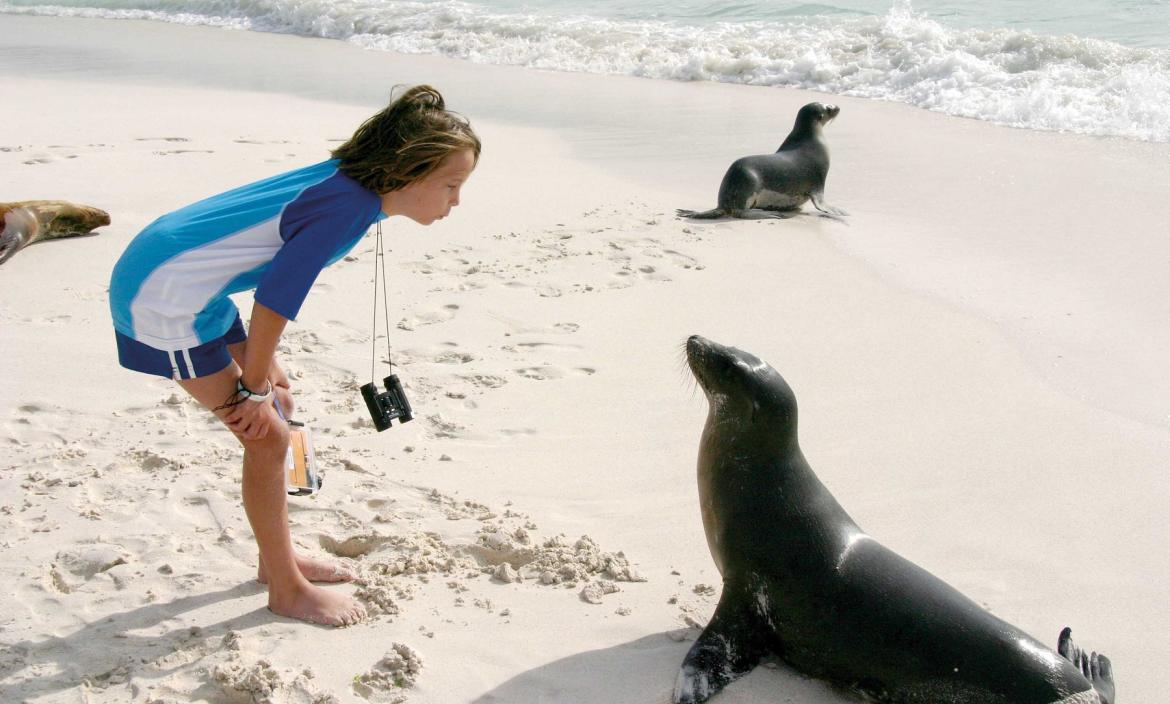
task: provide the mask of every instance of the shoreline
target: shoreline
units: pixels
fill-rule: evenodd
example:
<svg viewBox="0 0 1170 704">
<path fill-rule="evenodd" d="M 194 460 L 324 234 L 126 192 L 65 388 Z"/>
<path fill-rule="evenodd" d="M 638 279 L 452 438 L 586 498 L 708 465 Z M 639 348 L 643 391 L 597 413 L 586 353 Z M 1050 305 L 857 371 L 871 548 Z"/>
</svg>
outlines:
<svg viewBox="0 0 1170 704">
<path fill-rule="evenodd" d="M 269 662 L 282 698 L 315 689 L 360 702 L 350 685 L 393 643 L 407 643 L 425 662 L 409 702 L 575 700 L 664 701 L 695 629 L 714 609 L 719 577 L 707 553 L 694 483 L 694 455 L 707 406 L 679 365 L 679 346 L 691 332 L 744 348 L 775 366 L 797 391 L 803 450 L 824 484 L 872 535 L 1049 645 L 1067 623 L 1082 643 L 1113 658 L 1125 701 L 1156 700 L 1167 654 L 1156 627 L 1169 616 L 1160 587 L 1170 576 L 1162 516 L 1170 491 L 1163 471 L 1170 438 L 1164 426 L 1100 408 L 1137 409 L 1162 386 L 1116 383 L 1149 370 L 1101 344 L 1093 325 L 1128 304 L 1120 352 L 1137 336 L 1158 352 L 1164 299 L 1139 294 L 1164 247 L 1153 228 L 1165 205 L 1149 200 L 1167 166 L 1159 149 L 999 128 L 887 104 L 848 101 L 827 134 L 834 155 L 827 200 L 854 213 L 846 224 L 808 216 L 776 223 L 676 221 L 673 207 L 709 207 L 729 153 L 778 142 L 807 93 L 536 72 L 375 53 L 303 38 L 41 18 L 0 41 L 0 71 L 37 65 L 10 82 L 31 108 L 16 113 L 0 159 L 4 200 L 55 196 L 108 208 L 115 222 L 95 237 L 40 243 L 19 253 L 0 270 L 12 295 L 0 304 L 10 371 L 0 382 L 9 459 L 0 472 L 15 492 L 0 504 L 1 575 L 17 586 L 1 622 L 11 651 L 0 684 L 18 699 L 85 689 L 95 701 L 117 701 L 133 690 L 164 701 L 222 697 Z M 454 217 L 432 228 L 391 223 L 391 343 L 418 413 L 415 421 L 379 435 L 362 422 L 355 382 L 369 372 L 369 239 L 321 277 L 282 349 L 329 478 L 324 493 L 290 511 L 300 550 L 355 559 L 366 570 L 427 551 L 454 566 L 374 580 L 399 611 L 354 629 L 318 630 L 268 616 L 254 577 L 254 548 L 238 502 L 238 453 L 166 380 L 145 381 L 116 367 L 104 296 L 109 267 L 135 231 L 162 212 L 228 187 L 315 160 L 383 102 L 377 80 L 429 76 L 482 134 L 486 151 Z M 488 526 L 513 531 L 531 522 L 537 540 L 589 536 L 603 553 L 623 553 L 648 582 L 625 582 L 595 605 L 579 597 L 583 585 L 502 584 L 480 570 L 501 556 L 483 549 Z M 764 704 L 781 691 L 821 704 L 848 700 L 783 668 L 759 668 L 718 696 L 720 704 Z M 1085 369 L 1061 374 L 1113 383 L 1114 399 L 1052 383 L 1051 356 L 1073 348 Z M 1106 225 L 1109 233 L 1149 230 L 1123 250 L 1092 239 Z M 1131 206 L 1122 212 L 1070 212 L 1092 196 Z M 1087 270 L 1117 290 L 1121 304 L 1078 282 Z M 985 207 L 973 208 L 962 175 L 975 178 Z M 90 353 L 82 370 L 66 358 L 81 339 Z M 1056 326 L 1064 304 L 1080 315 L 1072 328 Z M 211 79 L 232 65 L 242 66 L 228 88 Z M 578 97 L 557 125 L 557 99 Z M 285 94 L 282 81 L 305 81 L 302 95 Z M 1017 323 L 1019 309 L 1053 327 Z M 997 231 L 975 243 L 964 238 L 983 227 Z M 69 394 L 43 381 L 64 376 Z M 188 79 L 167 76 L 186 60 Z M 330 72 L 351 78 L 317 85 Z"/>
</svg>

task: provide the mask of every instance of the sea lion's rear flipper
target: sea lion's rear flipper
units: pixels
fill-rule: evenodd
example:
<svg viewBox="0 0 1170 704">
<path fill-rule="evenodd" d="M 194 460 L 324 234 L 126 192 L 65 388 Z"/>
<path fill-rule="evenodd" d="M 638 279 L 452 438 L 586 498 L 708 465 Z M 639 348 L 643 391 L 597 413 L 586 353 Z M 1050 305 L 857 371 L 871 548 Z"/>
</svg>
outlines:
<svg viewBox="0 0 1170 704">
<path fill-rule="evenodd" d="M 685 209 L 676 209 L 676 215 L 680 217 L 696 219 L 715 219 L 728 216 L 723 210 L 716 208 L 705 211 L 697 211 Z"/>
<path fill-rule="evenodd" d="M 1082 650 L 1072 640 L 1070 628 L 1065 627 L 1061 632 L 1058 638 L 1057 652 L 1076 667 L 1090 683 L 1101 704 L 1113 704 L 1116 700 L 1116 691 L 1113 675 L 1111 662 L 1105 655 Z"/>
<path fill-rule="evenodd" d="M 816 209 L 827 215 L 837 217 L 846 216 L 849 214 L 844 210 L 828 204 L 824 201 L 824 197 L 822 192 L 817 191 L 810 194 L 810 201 Z"/>
<path fill-rule="evenodd" d="M 751 670 L 767 652 L 765 632 L 751 608 L 752 602 L 746 591 L 726 583 L 720 601 L 709 623 L 688 653 L 677 676 L 673 697 L 675 704 L 696 704 L 705 701 L 735 679 Z"/>
</svg>

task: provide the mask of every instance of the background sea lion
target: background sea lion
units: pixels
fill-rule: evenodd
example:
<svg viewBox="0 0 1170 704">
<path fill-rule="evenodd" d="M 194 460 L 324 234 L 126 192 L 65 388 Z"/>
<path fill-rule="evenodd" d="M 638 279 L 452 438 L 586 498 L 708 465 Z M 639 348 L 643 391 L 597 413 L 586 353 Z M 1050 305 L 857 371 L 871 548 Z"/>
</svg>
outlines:
<svg viewBox="0 0 1170 704">
<path fill-rule="evenodd" d="M 776 153 L 743 157 L 733 162 L 724 176 L 719 191 L 717 208 L 701 212 L 680 209 L 676 211 L 679 216 L 706 219 L 729 217 L 749 219 L 786 218 L 794 216 L 806 201 L 811 201 L 814 207 L 826 214 L 840 216 L 848 214 L 824 202 L 824 189 L 829 167 L 829 153 L 822 134 L 823 127 L 839 114 L 840 107 L 814 102 L 801 107 L 793 128 Z"/>
<path fill-rule="evenodd" d="M 0 265 L 21 249 L 37 241 L 86 234 L 96 228 L 110 224 L 110 217 L 104 210 L 57 200 L 31 200 L 15 202 L 0 203 L 0 224 L 4 225 L 0 233 Z"/>
<path fill-rule="evenodd" d="M 1057 653 L 990 613 L 936 577 L 888 549 L 862 531 L 815 476 L 798 446 L 796 397 L 776 370 L 748 353 L 694 336 L 687 341 L 687 361 L 710 403 L 698 457 L 699 496 L 707 541 L 723 580 L 723 591 L 714 615 L 685 658 L 674 689 L 675 703 L 702 702 L 773 653 L 801 672 L 850 689 L 874 701 L 913 704 L 1110 704 L 1116 703 L 1111 664 L 1106 656 L 1080 651 L 1067 628 L 1060 635 Z"/>
</svg>

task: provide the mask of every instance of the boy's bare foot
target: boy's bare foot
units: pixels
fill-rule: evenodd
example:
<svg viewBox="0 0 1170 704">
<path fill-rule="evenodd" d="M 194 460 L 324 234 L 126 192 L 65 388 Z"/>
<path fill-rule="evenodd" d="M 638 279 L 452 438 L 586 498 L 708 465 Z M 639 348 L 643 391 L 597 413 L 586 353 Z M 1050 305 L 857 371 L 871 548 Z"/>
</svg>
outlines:
<svg viewBox="0 0 1170 704">
<path fill-rule="evenodd" d="M 325 582 L 329 583 L 353 581 L 357 575 L 353 570 L 344 564 L 336 561 L 315 559 L 298 555 L 294 558 L 301 573 L 309 582 Z M 267 573 L 263 560 L 260 560 L 258 569 L 257 580 L 264 585 L 268 583 Z"/>
<path fill-rule="evenodd" d="M 268 609 L 277 614 L 322 625 L 341 626 L 355 625 L 366 617 L 365 608 L 357 601 L 343 594 L 302 582 L 303 587 L 295 587 L 286 595 L 279 596 L 270 591 Z"/>
</svg>

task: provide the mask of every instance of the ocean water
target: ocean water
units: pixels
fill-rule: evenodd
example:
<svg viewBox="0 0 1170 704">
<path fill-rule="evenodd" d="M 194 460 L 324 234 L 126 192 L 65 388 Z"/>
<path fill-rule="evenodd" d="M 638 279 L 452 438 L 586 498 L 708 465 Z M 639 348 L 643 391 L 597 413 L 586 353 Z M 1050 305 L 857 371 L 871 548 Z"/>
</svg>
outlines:
<svg viewBox="0 0 1170 704">
<path fill-rule="evenodd" d="M 546 69 L 637 76 L 680 81 L 716 81 L 763 86 L 789 86 L 872 99 L 897 101 L 944 113 L 1030 129 L 1053 130 L 1170 143 L 1170 0 L 986 0 L 980 3 L 939 0 L 838 0 L 828 3 L 803 3 L 774 0 L 231 0 L 61 0 L 50 5 L 36 0 L 0 0 L 0 13 L 140 19 L 286 33 L 348 41 L 368 48 Z"/>
</svg>

